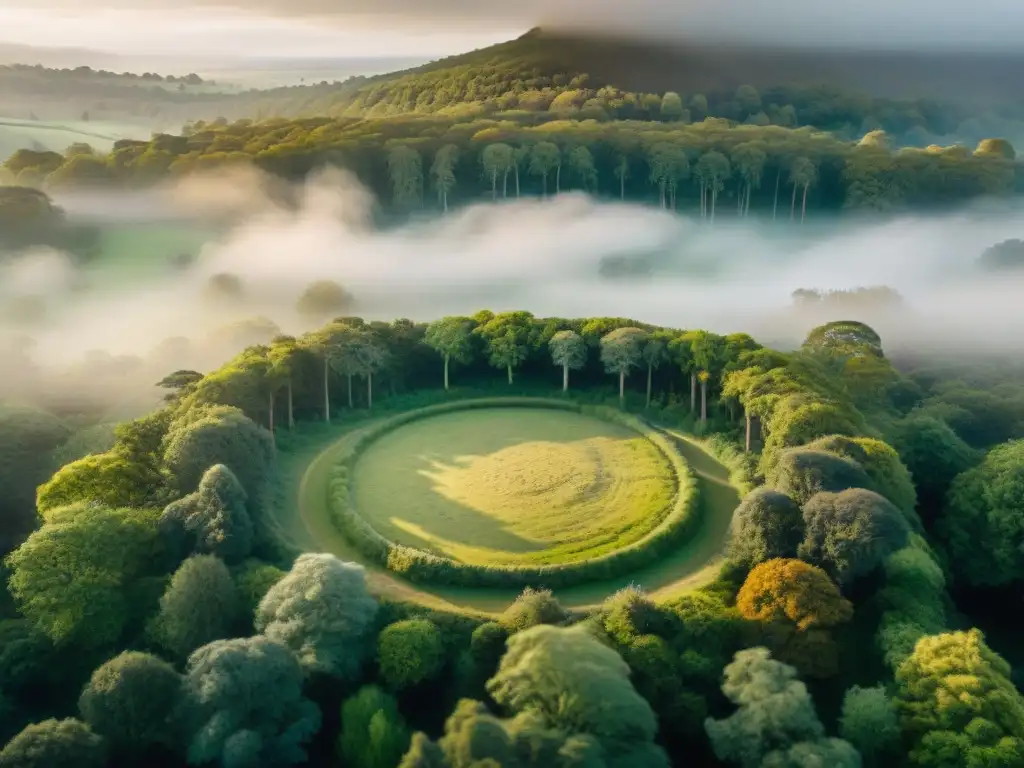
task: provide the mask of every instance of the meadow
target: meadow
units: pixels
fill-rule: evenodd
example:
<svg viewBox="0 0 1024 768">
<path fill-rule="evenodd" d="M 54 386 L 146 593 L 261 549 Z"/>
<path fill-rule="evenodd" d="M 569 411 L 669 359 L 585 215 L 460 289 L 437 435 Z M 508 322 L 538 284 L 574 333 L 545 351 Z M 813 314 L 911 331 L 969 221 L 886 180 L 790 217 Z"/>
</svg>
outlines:
<svg viewBox="0 0 1024 768">
<path fill-rule="evenodd" d="M 575 562 L 620 548 L 643 538 L 662 521 L 672 502 L 675 482 L 667 462 L 652 443 L 626 428 L 576 413 L 550 410 L 497 408 L 444 414 L 409 424 L 374 441 L 355 465 L 354 494 L 356 508 L 379 533 L 399 544 L 424 549 L 465 563 L 515 565 Z"/>
</svg>

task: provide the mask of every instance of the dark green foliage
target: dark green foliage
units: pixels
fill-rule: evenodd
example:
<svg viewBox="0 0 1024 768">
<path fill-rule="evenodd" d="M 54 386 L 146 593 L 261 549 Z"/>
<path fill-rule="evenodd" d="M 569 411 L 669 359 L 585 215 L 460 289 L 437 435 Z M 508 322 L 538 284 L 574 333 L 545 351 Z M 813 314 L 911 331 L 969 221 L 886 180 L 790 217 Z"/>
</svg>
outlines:
<svg viewBox="0 0 1024 768">
<path fill-rule="evenodd" d="M 445 757 L 441 748 L 420 731 L 413 735 L 408 752 L 404 756 L 398 768 L 449 768 L 450 764 Z"/>
<path fill-rule="evenodd" d="M 4 490 L 0 497 L 0 554 L 6 553 L 18 545 L 32 530 L 36 522 L 35 509 L 36 488 L 57 468 L 50 454 L 69 437 L 70 431 L 59 419 L 43 411 L 26 408 L 0 407 L 0 487 Z"/>
<path fill-rule="evenodd" d="M 156 514 L 146 510 L 114 510 L 99 506 L 82 506 L 53 511 L 49 521 L 7 559 L 12 572 L 9 587 L 22 613 L 41 632 L 58 644 L 72 644 L 85 648 L 104 646 L 118 640 L 130 614 L 129 590 L 138 578 L 159 562 Z"/>
<path fill-rule="evenodd" d="M 854 488 L 871 488 L 872 484 L 867 474 L 859 464 L 847 458 L 823 451 L 806 448 L 792 448 L 782 452 L 773 470 L 766 475 L 766 483 L 779 492 L 788 496 L 799 505 L 803 505 L 820 492 L 839 492 Z"/>
<path fill-rule="evenodd" d="M 368 594 L 363 566 L 352 563 L 343 562 L 333 555 L 308 553 L 298 556 L 289 573 L 269 590 L 257 609 L 255 620 L 256 629 L 268 637 L 279 641 L 292 650 L 305 670 L 325 674 L 345 680 L 357 677 L 362 663 L 372 648 L 372 629 L 378 608 L 377 602 Z"/>
<path fill-rule="evenodd" d="M 819 493 L 804 505 L 805 538 L 798 551 L 800 557 L 820 566 L 842 586 L 848 585 L 878 568 L 889 555 L 906 545 L 909 535 L 909 527 L 901 512 L 890 502 L 872 491 L 855 488 L 839 493 Z"/>
<path fill-rule="evenodd" d="M 249 559 L 236 568 L 233 574 L 244 614 L 252 617 L 259 604 L 268 591 L 285 576 L 286 572 L 272 565 L 256 559 Z"/>
<path fill-rule="evenodd" d="M 239 624 L 242 607 L 241 600 L 230 573 L 223 561 L 212 555 L 198 555 L 187 559 L 175 573 L 167 590 L 160 601 L 160 610 L 152 627 L 152 633 L 158 643 L 170 653 L 183 659 L 200 647 L 214 641 L 230 637 Z"/>
<path fill-rule="evenodd" d="M 230 564 L 243 560 L 251 551 L 253 540 L 253 525 L 246 507 L 246 493 L 231 470 L 221 463 L 209 468 L 204 474 L 197 491 L 167 506 L 160 520 L 161 532 L 173 545 L 175 552 L 215 555 Z"/>
<path fill-rule="evenodd" d="M 343 703 L 341 713 L 341 733 L 337 745 L 337 752 L 347 766 L 354 768 L 393 768 L 400 762 L 410 745 L 410 735 L 394 697 L 375 686 L 365 686 Z"/>
<path fill-rule="evenodd" d="M 896 713 L 883 686 L 868 688 L 854 686 L 846 692 L 843 702 L 840 729 L 842 737 L 858 750 L 866 766 L 887 765 L 897 757 L 901 734 Z"/>
<path fill-rule="evenodd" d="M 418 684 L 435 677 L 440 671 L 444 662 L 443 640 L 439 629 L 434 623 L 426 619 L 409 619 L 386 626 L 379 636 L 377 654 L 380 671 L 384 681 L 394 688 L 399 689 Z"/>
<path fill-rule="evenodd" d="M 947 422 L 964 441 L 976 449 L 985 448 L 1024 435 L 1024 400 L 1005 398 L 993 392 L 967 387 L 951 387 L 924 401 L 919 412 L 939 418 Z"/>
<path fill-rule="evenodd" d="M 96 669 L 84 689 L 79 700 L 79 709 L 83 720 L 114 749 L 130 753 L 140 752 L 153 745 L 160 744 L 172 749 L 179 749 L 181 736 L 179 718 L 183 692 L 183 679 L 168 663 L 152 655 L 136 652 L 125 652 Z"/>
<path fill-rule="evenodd" d="M 225 465 L 236 477 L 248 495 L 250 511 L 257 510 L 266 481 L 274 462 L 274 444 L 270 433 L 258 426 L 237 409 L 220 406 L 201 411 L 184 422 L 175 422 L 167 434 L 164 460 L 175 481 L 176 486 L 181 493 L 187 494 L 197 490 L 203 477 L 210 468 L 219 464 Z"/>
<path fill-rule="evenodd" d="M 542 624 L 560 624 L 568 618 L 566 611 L 559 603 L 550 590 L 537 590 L 527 587 L 503 613 L 499 621 L 509 632 L 513 633 Z"/>
<path fill-rule="evenodd" d="M 497 665 L 505 651 L 509 632 L 503 625 L 493 621 L 482 624 L 473 631 L 470 643 L 470 651 L 474 660 L 480 667 L 491 670 L 496 669 Z"/>
<path fill-rule="evenodd" d="M 965 443 L 944 421 L 924 414 L 912 414 L 895 425 L 893 437 L 893 444 L 911 474 L 918 493 L 923 518 L 930 521 L 935 517 L 953 478 L 968 469 L 980 460 L 980 454 Z"/>
<path fill-rule="evenodd" d="M 38 685 L 45 680 L 55 671 L 51 665 L 55 654 L 52 642 L 24 619 L 0 620 L 0 691 L 16 695 L 32 685 Z"/>
<path fill-rule="evenodd" d="M 107 753 L 101 738 L 92 732 L 86 724 L 74 719 L 57 720 L 51 719 L 28 726 L 13 738 L 0 752 L 0 768 L 106 768 Z"/>
<path fill-rule="evenodd" d="M 190 765 L 218 764 L 226 768 L 259 768 L 270 765 L 285 766 L 298 764 L 306 759 L 305 745 L 320 727 L 321 711 L 302 692 L 303 672 L 296 658 L 284 645 L 263 637 L 217 641 L 199 649 L 188 660 L 185 679 L 186 697 L 185 712 L 191 733 L 187 756 Z"/>
<path fill-rule="evenodd" d="M 1002 585 L 1021 580 L 1024 576 L 1024 439 L 1002 445 L 989 452 L 981 464 L 957 477 L 950 488 L 938 528 L 948 546 L 955 570 L 971 585 Z"/>
<path fill-rule="evenodd" d="M 804 536 L 802 514 L 799 506 L 788 495 L 767 487 L 760 487 L 744 497 L 736 512 L 729 547 L 730 557 L 749 566 L 775 558 L 786 558 L 795 556 L 798 547 Z"/>
</svg>

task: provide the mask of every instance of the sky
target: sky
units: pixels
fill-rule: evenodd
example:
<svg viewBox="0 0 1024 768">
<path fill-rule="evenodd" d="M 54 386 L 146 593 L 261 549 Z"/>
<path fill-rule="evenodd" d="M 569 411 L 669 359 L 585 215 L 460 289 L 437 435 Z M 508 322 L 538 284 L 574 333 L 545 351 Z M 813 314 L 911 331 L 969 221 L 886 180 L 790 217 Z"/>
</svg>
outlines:
<svg viewBox="0 0 1024 768">
<path fill-rule="evenodd" d="M 901 48 L 938 46 L 975 49 L 1018 48 L 1024 35 L 1024 4 L 1017 0 L 973 0 L 968 8 L 954 6 L 947 0 L 862 0 L 840 4 L 819 0 L 467 0 L 90 0 L 0 0 L 0 42 L 39 46 L 89 48 L 131 55 L 208 55 L 289 57 L 422 56 L 443 55 L 480 47 L 513 37 L 536 25 L 584 27 L 664 36 L 795 44 Z"/>
</svg>

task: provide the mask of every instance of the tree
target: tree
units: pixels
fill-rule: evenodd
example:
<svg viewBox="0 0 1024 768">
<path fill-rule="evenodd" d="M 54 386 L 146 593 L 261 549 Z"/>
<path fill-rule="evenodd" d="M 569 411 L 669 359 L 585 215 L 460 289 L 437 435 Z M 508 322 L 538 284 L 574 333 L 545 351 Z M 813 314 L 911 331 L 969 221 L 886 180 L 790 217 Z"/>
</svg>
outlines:
<svg viewBox="0 0 1024 768">
<path fill-rule="evenodd" d="M 750 201 L 752 190 L 760 187 L 763 173 L 767 158 L 766 153 L 759 143 L 753 142 L 746 142 L 736 146 L 731 155 L 732 166 L 742 181 L 740 192 L 737 196 L 739 214 L 744 217 L 749 215 Z"/>
<path fill-rule="evenodd" d="M 255 619 L 256 630 L 280 642 L 295 653 L 304 669 L 349 681 L 357 676 L 373 640 L 369 634 L 379 606 L 367 591 L 364 569 L 359 565 L 343 562 L 332 555 L 307 553 L 298 557 L 289 573 L 269 590 L 259 605 Z"/>
<path fill-rule="evenodd" d="M 561 151 L 557 145 L 551 142 L 540 142 L 532 148 L 529 170 L 532 175 L 540 176 L 542 180 L 543 196 L 547 198 L 547 179 L 552 170 L 555 170 L 560 180 L 561 160 Z M 560 190 L 560 184 L 556 178 L 556 195 Z"/>
<path fill-rule="evenodd" d="M 57 644 L 87 649 L 107 646 L 118 640 L 128 620 L 131 607 L 127 590 L 152 567 L 159 551 L 155 515 L 147 510 L 115 510 L 97 505 L 83 505 L 53 511 L 49 522 L 30 536 L 6 561 L 11 572 L 9 587 L 21 613 L 43 634 Z"/>
<path fill-rule="evenodd" d="M 531 350 L 535 333 L 535 325 L 533 315 L 527 312 L 518 311 L 498 314 L 478 326 L 474 331 L 486 341 L 489 361 L 493 368 L 506 369 L 509 384 L 513 384 L 513 371 L 527 359 Z"/>
<path fill-rule="evenodd" d="M 458 147 L 452 144 L 447 144 L 436 152 L 431 169 L 431 173 L 443 210 L 448 212 L 448 197 L 456 184 L 456 177 L 454 171 L 458 161 L 459 153 Z"/>
<path fill-rule="evenodd" d="M 525 144 L 517 147 L 513 150 L 512 161 L 512 169 L 514 173 L 516 188 L 516 198 L 521 197 L 520 174 L 520 169 L 532 156 L 532 147 Z"/>
<path fill-rule="evenodd" d="M 492 199 L 497 201 L 498 189 L 497 183 L 499 175 L 507 180 L 507 174 L 514 161 L 514 150 L 506 143 L 496 143 L 487 145 L 481 155 L 481 161 L 485 174 L 491 183 Z M 503 183 L 504 195 L 507 198 L 507 184 Z"/>
<path fill-rule="evenodd" d="M 735 511 L 729 549 L 730 557 L 748 566 L 754 566 L 767 560 L 794 557 L 804 536 L 801 508 L 788 496 L 763 485 L 745 496 Z"/>
<path fill-rule="evenodd" d="M 812 161 L 805 157 L 798 157 L 793 163 L 790 169 L 789 176 L 790 183 L 793 187 L 793 200 L 791 208 L 791 221 L 795 215 L 795 203 L 797 188 L 803 188 L 801 223 L 805 221 L 807 195 L 809 188 L 817 182 L 818 175 L 816 167 Z"/>
<path fill-rule="evenodd" d="M 658 369 L 668 358 L 668 338 L 663 334 L 654 334 L 647 337 L 642 350 L 642 358 L 648 369 L 646 397 L 646 407 L 650 409 L 652 394 L 652 385 L 653 371 Z"/>
<path fill-rule="evenodd" d="M 910 763 L 921 766 L 1019 765 L 1024 751 L 1024 698 L 1010 681 L 1010 665 L 987 646 L 980 631 L 973 629 L 966 632 L 953 632 L 922 638 L 911 655 L 900 667 L 896 674 L 897 689 L 893 700 L 905 738 L 911 741 Z"/>
<path fill-rule="evenodd" d="M 946 543 L 956 571 L 970 584 L 995 586 L 1011 584 L 1024 578 L 1024 440 L 1017 440 L 996 447 L 987 454 L 980 465 L 963 473 L 953 480 L 937 526 Z"/>
<path fill-rule="evenodd" d="M 849 621 L 853 614 L 852 604 L 841 596 L 838 589 L 823 570 L 794 559 L 772 559 L 755 566 L 748 575 L 737 596 L 737 608 L 744 618 L 761 623 L 768 643 L 779 660 L 792 664 L 803 673 L 818 677 L 828 677 L 838 672 L 838 653 L 829 631 L 832 627 Z"/>
<path fill-rule="evenodd" d="M 662 209 L 669 209 L 676 210 L 676 195 L 679 182 L 688 177 L 690 171 L 688 158 L 682 147 L 668 142 L 661 142 L 652 146 L 649 151 L 650 180 L 659 187 Z"/>
<path fill-rule="evenodd" d="M 449 316 L 433 322 L 427 328 L 423 342 L 442 355 L 444 362 L 444 377 L 445 391 L 449 390 L 449 367 L 451 359 L 464 364 L 469 363 L 472 359 L 472 344 L 473 322 L 470 318 Z"/>
<path fill-rule="evenodd" d="M 62 720 L 52 719 L 29 725 L 10 740 L 0 753 L 0 767 L 5 768 L 105 768 L 107 764 L 107 752 L 102 739 L 80 721 L 71 718 Z"/>
<path fill-rule="evenodd" d="M 152 626 L 152 634 L 162 647 L 179 658 L 185 658 L 198 648 L 211 642 L 230 637 L 237 628 L 241 615 L 241 599 L 228 569 L 220 559 L 211 555 L 196 555 L 185 561 L 174 574 L 168 587 L 160 601 L 160 610 Z"/>
<path fill-rule="evenodd" d="M 160 519 L 161 532 L 173 543 L 176 555 L 181 556 L 190 553 L 215 555 L 228 563 L 236 563 L 246 558 L 252 549 L 254 534 L 252 521 L 246 508 L 246 493 L 233 473 L 225 465 L 219 464 L 212 467 L 204 474 L 197 491 L 167 506 Z"/>
<path fill-rule="evenodd" d="M 433 742 L 422 732 L 417 732 L 413 736 L 408 750 L 399 764 L 399 768 L 451 768 L 441 748 Z"/>
<path fill-rule="evenodd" d="M 858 488 L 835 493 L 822 492 L 814 496 L 804 505 L 805 537 L 798 550 L 799 557 L 820 566 L 842 586 L 848 585 L 878 568 L 889 555 L 906 546 L 909 535 L 909 526 L 900 511 L 890 502 L 874 492 Z"/>
<path fill-rule="evenodd" d="M 805 685 L 796 678 L 796 669 L 773 659 L 766 648 L 752 648 L 736 653 L 734 661 L 726 667 L 722 691 L 739 709 L 729 717 L 719 720 L 707 719 L 705 727 L 715 754 L 719 759 L 746 768 L 770 766 L 826 765 L 837 768 L 855 768 L 856 762 L 812 762 L 786 761 L 787 753 L 800 745 L 800 751 L 812 750 L 825 739 L 824 729 L 815 711 L 813 702 Z"/>
<path fill-rule="evenodd" d="M 694 343 L 697 333 L 686 333 L 671 341 L 669 347 L 670 352 L 683 373 L 690 377 L 690 413 L 695 415 L 696 411 L 697 378 L 698 370 L 694 355 Z"/>
<path fill-rule="evenodd" d="M 328 280 L 321 280 L 310 284 L 298 299 L 296 306 L 298 313 L 308 320 L 321 322 L 327 318 L 347 314 L 352 310 L 354 303 L 354 297 L 342 286 L 336 282 Z"/>
<path fill-rule="evenodd" d="M 750 85 L 741 85 L 737 90 L 735 96 L 738 103 L 742 111 L 747 114 L 753 114 L 759 112 L 762 106 L 762 99 L 757 89 Z"/>
<path fill-rule="evenodd" d="M 919 499 L 918 506 L 922 513 L 941 508 L 945 495 L 953 479 L 976 464 L 981 456 L 961 439 L 944 421 L 928 415 L 913 413 L 895 424 L 893 438 L 893 446 L 911 474 Z"/>
<path fill-rule="evenodd" d="M 787 495 L 798 504 L 803 505 L 818 493 L 825 492 L 837 493 L 852 488 L 873 488 L 870 478 L 861 466 L 854 460 L 829 452 L 807 448 L 790 448 L 781 452 L 775 464 L 766 474 L 766 482 L 779 492 Z"/>
<path fill-rule="evenodd" d="M 97 668 L 82 691 L 78 704 L 82 718 L 95 733 L 103 737 L 114 749 L 130 754 L 138 754 L 155 745 L 162 745 L 173 750 L 179 746 L 180 734 L 179 708 L 182 702 L 183 680 L 170 664 L 153 655 L 132 651 L 126 651 Z"/>
<path fill-rule="evenodd" d="M 355 376 L 363 376 L 367 378 L 369 403 L 372 407 L 372 375 L 383 366 L 386 359 L 386 352 L 377 343 L 372 333 L 364 328 L 342 323 L 334 327 L 326 344 L 325 350 L 326 358 L 331 368 L 348 379 L 348 408 L 354 408 L 352 381 Z"/>
<path fill-rule="evenodd" d="M 410 744 L 410 735 L 395 698 L 374 685 L 364 686 L 354 695 L 343 702 L 341 710 L 341 733 L 338 739 L 336 751 L 345 764 L 354 768 L 393 768 L 400 763 Z"/>
<path fill-rule="evenodd" d="M 569 371 L 582 369 L 586 363 L 587 353 L 586 344 L 581 336 L 574 331 L 564 330 L 555 334 L 549 342 L 549 346 L 554 364 L 563 367 L 563 392 L 567 392 L 569 385 Z"/>
<path fill-rule="evenodd" d="M 601 359 L 607 372 L 618 374 L 619 378 L 619 394 L 620 404 L 624 405 L 624 383 L 626 377 L 632 369 L 640 365 L 643 359 L 643 350 L 648 338 L 647 333 L 641 329 L 633 327 L 618 328 L 601 338 Z"/>
<path fill-rule="evenodd" d="M 269 590 L 285 576 L 286 572 L 275 566 L 252 557 L 233 570 L 233 574 L 235 582 L 243 608 L 243 613 L 251 620 L 260 602 Z"/>
<path fill-rule="evenodd" d="M 890 764 L 896 757 L 900 743 L 901 733 L 895 710 L 883 685 L 865 689 L 855 685 L 848 690 L 844 696 L 840 721 L 840 736 L 855 747 L 861 755 L 867 767 Z"/>
<path fill-rule="evenodd" d="M 303 672 L 296 658 L 286 646 L 265 637 L 216 641 L 197 650 L 188 660 L 185 677 L 186 715 L 193 726 L 187 754 L 189 765 L 198 766 L 213 763 L 229 768 L 257 768 L 268 765 L 293 766 L 306 760 L 305 745 L 319 729 L 321 718 L 319 707 L 302 695 Z"/>
<path fill-rule="evenodd" d="M 580 145 L 571 150 L 568 157 L 569 168 L 579 180 L 582 189 L 586 192 L 595 191 L 598 183 L 598 174 L 592 153 L 586 146 Z"/>
<path fill-rule="evenodd" d="M 629 668 L 617 653 L 600 642 L 582 625 L 565 628 L 542 625 L 514 634 L 508 641 L 508 649 L 495 676 L 487 684 L 488 691 L 498 703 L 515 713 L 533 711 L 548 728 L 560 729 L 568 734 L 587 734 L 598 740 L 611 760 L 620 760 L 623 765 L 668 766 L 667 757 L 653 742 L 657 727 L 655 716 L 647 702 L 637 694 L 629 680 Z"/>
<path fill-rule="evenodd" d="M 299 363 L 304 352 L 294 337 L 286 336 L 279 336 L 274 338 L 267 354 L 267 358 L 269 366 L 267 374 L 274 381 L 283 383 L 287 394 L 287 422 L 289 430 L 294 429 L 295 422 L 294 413 L 294 381 Z M 271 413 L 273 409 L 273 395 L 271 395 Z"/>
<path fill-rule="evenodd" d="M 415 685 L 434 678 L 440 672 L 444 662 L 443 638 L 437 625 L 427 619 L 408 619 L 391 624 L 381 632 L 378 641 L 378 661 L 383 679 L 393 688 L 400 689 Z"/>
<path fill-rule="evenodd" d="M 661 107 L 661 115 L 662 119 L 668 122 L 675 122 L 680 121 L 683 117 L 685 112 L 682 100 L 678 93 L 672 92 L 667 92 L 662 96 Z"/>
<path fill-rule="evenodd" d="M 698 331 L 690 335 L 692 350 L 692 360 L 691 387 L 698 379 L 701 384 L 701 421 L 704 425 L 707 420 L 707 389 L 712 370 L 718 367 L 723 351 L 723 339 L 705 331 Z M 693 405 L 693 393 L 691 389 L 691 410 Z"/>
<path fill-rule="evenodd" d="M 115 451 L 87 456 L 64 466 L 56 472 L 50 480 L 39 486 L 37 504 L 39 511 L 44 517 L 48 511 L 80 502 L 93 502 L 112 507 L 142 507 L 153 501 L 147 466 L 135 463 L 121 452 Z"/>
<path fill-rule="evenodd" d="M 710 222 L 714 222 L 716 205 L 718 193 L 724 189 L 725 180 L 731 176 L 731 169 L 728 158 L 714 150 L 702 154 L 696 166 L 695 173 L 701 187 L 701 209 L 702 217 L 710 216 Z M 710 191 L 710 215 L 708 211 L 708 195 Z"/>
<path fill-rule="evenodd" d="M 626 181 L 630 174 L 630 158 L 628 152 L 619 152 L 616 156 L 613 172 L 620 185 L 620 200 L 625 201 L 625 191 Z"/>
<path fill-rule="evenodd" d="M 407 209 L 419 207 L 422 203 L 423 181 L 422 157 L 418 151 L 407 145 L 398 144 L 391 147 L 388 152 L 387 159 L 388 169 L 393 191 L 393 200 L 396 206 Z"/>
</svg>

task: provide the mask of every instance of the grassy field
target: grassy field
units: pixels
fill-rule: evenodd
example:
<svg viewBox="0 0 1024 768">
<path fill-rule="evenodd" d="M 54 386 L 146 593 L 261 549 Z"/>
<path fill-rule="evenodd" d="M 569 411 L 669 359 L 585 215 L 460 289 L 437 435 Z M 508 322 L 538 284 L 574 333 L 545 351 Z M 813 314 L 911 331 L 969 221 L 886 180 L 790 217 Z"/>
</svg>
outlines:
<svg viewBox="0 0 1024 768">
<path fill-rule="evenodd" d="M 97 121 L 34 121 L 0 116 L 0 155 L 4 159 L 19 149 L 30 149 L 41 147 L 51 151 L 63 152 L 69 146 L 76 143 L 85 143 L 102 152 L 109 152 L 115 141 L 126 138 L 139 139 L 148 139 L 153 131 L 138 124 Z"/>
<path fill-rule="evenodd" d="M 353 478 L 355 507 L 378 532 L 390 540 L 475 565 L 530 565 L 574 562 L 613 551 L 645 537 L 662 521 L 672 502 L 675 484 L 667 460 L 654 445 L 627 428 L 576 413 L 546 409 L 496 408 L 446 414 L 411 423 L 375 441 L 357 461 Z"/>
<path fill-rule="evenodd" d="M 88 265 L 86 273 L 88 278 L 104 285 L 119 282 L 128 282 L 160 277 L 167 274 L 172 268 L 173 260 L 184 254 L 195 255 L 216 233 L 208 228 L 171 222 L 134 222 L 101 225 L 97 259 Z"/>
<path fill-rule="evenodd" d="M 488 616 L 502 612 L 515 598 L 519 590 L 415 586 L 367 560 L 340 533 L 331 518 L 326 490 L 333 465 L 370 422 L 363 421 L 355 428 L 337 424 L 330 431 L 318 429 L 295 441 L 293 448 L 281 453 L 281 480 L 270 523 L 283 543 L 296 551 L 328 552 L 346 560 L 364 564 L 372 592 L 383 597 L 417 603 L 436 609 Z M 685 544 L 668 556 L 621 577 L 558 590 L 558 599 L 569 608 L 583 609 L 597 604 L 610 594 L 632 584 L 639 585 L 657 600 L 668 600 L 713 580 L 723 560 L 722 555 L 739 495 L 729 481 L 729 469 L 714 458 L 697 441 L 684 434 L 668 432 L 695 475 L 701 510 L 701 524 Z"/>
</svg>

